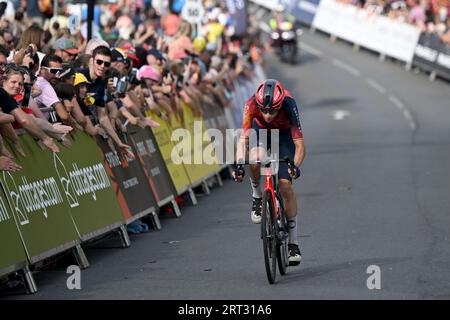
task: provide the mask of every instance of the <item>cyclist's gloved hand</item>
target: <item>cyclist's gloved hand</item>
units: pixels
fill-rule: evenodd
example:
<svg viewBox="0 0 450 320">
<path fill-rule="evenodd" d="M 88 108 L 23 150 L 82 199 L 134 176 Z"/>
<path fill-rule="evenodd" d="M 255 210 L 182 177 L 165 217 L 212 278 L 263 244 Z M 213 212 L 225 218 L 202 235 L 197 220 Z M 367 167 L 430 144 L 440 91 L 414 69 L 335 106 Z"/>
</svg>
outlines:
<svg viewBox="0 0 450 320">
<path fill-rule="evenodd" d="M 245 175 L 245 173 L 244 166 L 241 164 L 237 164 L 239 165 L 235 165 L 233 169 L 232 174 L 234 181 L 238 182 L 242 182 Z"/>
<path fill-rule="evenodd" d="M 294 179 L 296 179 L 300 177 L 301 173 L 300 168 L 295 165 L 294 162 L 290 161 L 288 161 L 288 168 L 290 176 Z"/>
</svg>

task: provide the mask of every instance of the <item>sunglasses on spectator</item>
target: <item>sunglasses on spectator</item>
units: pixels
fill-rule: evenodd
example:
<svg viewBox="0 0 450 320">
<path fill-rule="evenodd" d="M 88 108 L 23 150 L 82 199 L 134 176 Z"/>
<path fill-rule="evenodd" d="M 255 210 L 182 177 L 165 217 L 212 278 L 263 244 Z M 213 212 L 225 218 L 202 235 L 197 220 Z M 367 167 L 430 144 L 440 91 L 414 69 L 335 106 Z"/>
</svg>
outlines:
<svg viewBox="0 0 450 320">
<path fill-rule="evenodd" d="M 261 108 L 259 109 L 261 113 L 265 114 L 269 114 L 272 115 L 277 113 L 279 111 L 276 109 L 267 109 Z"/>
<path fill-rule="evenodd" d="M 56 75 L 57 74 L 61 72 L 63 70 L 60 68 L 55 68 L 45 67 L 41 67 L 47 70 L 51 73 Z"/>
<path fill-rule="evenodd" d="M 111 62 L 109 62 L 98 59 L 96 60 L 96 64 L 100 66 L 104 64 L 107 68 L 111 66 Z"/>
</svg>

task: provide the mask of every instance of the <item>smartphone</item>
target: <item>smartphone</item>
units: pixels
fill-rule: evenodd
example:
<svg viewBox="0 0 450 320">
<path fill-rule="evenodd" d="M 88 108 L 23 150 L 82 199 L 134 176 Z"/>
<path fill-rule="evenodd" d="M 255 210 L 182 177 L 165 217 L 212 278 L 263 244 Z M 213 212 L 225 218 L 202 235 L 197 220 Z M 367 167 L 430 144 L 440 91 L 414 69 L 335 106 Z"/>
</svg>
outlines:
<svg viewBox="0 0 450 320">
<path fill-rule="evenodd" d="M 25 84 L 24 87 L 24 97 L 22 101 L 22 107 L 28 107 L 29 105 L 31 94 L 32 89 L 32 85 L 29 84 Z"/>
</svg>

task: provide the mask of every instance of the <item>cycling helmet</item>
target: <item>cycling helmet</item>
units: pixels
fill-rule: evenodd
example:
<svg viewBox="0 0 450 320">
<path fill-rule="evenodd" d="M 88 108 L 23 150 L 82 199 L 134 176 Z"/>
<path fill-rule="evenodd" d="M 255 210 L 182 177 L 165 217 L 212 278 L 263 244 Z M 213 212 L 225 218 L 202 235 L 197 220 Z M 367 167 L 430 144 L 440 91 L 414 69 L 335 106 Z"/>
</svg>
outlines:
<svg viewBox="0 0 450 320">
<path fill-rule="evenodd" d="M 274 79 L 268 79 L 261 83 L 258 87 L 255 96 L 256 102 L 259 108 L 265 110 L 277 110 L 281 108 L 283 100 L 285 96 L 285 91 L 281 83 Z"/>
</svg>

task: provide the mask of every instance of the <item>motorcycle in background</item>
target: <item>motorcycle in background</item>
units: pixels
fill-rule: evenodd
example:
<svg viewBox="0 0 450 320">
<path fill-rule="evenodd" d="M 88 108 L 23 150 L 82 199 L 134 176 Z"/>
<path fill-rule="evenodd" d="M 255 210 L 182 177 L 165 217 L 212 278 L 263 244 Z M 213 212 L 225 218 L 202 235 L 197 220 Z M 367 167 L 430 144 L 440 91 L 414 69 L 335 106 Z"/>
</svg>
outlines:
<svg viewBox="0 0 450 320">
<path fill-rule="evenodd" d="M 277 30 L 272 31 L 271 36 L 272 43 L 271 44 L 277 51 L 279 55 L 281 60 L 293 64 L 297 63 L 298 47 L 298 39 L 303 33 L 301 29 L 296 27 L 295 23 L 289 22 L 282 22 Z"/>
</svg>

